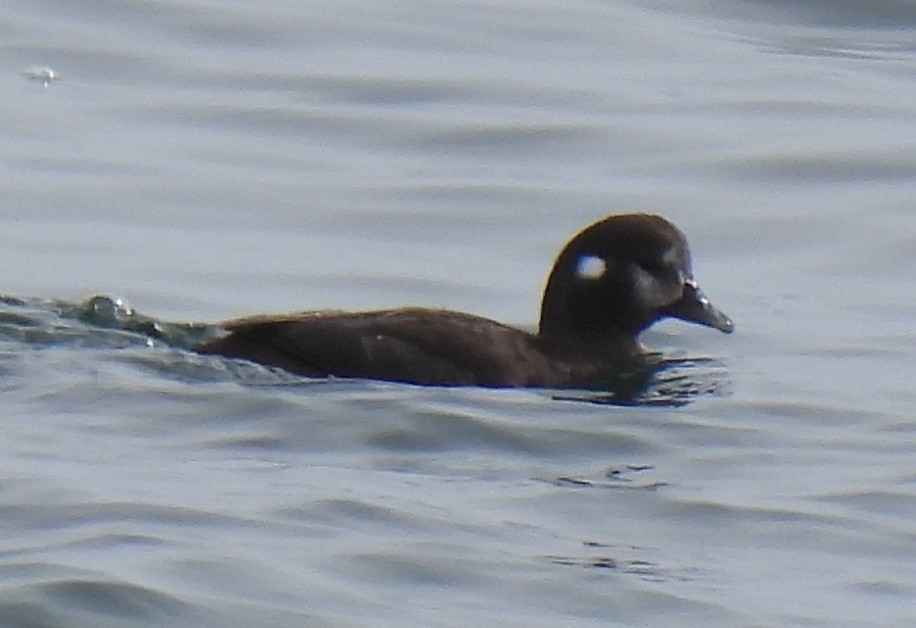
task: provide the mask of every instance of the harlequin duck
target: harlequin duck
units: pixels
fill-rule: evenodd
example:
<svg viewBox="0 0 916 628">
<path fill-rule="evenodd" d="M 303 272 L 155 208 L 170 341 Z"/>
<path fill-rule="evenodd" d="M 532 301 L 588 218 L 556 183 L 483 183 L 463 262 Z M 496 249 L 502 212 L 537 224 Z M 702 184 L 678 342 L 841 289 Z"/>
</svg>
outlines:
<svg viewBox="0 0 916 628">
<path fill-rule="evenodd" d="M 732 333 L 734 323 L 707 300 L 692 277 L 690 256 L 685 236 L 671 223 L 657 215 L 631 214 L 608 217 L 584 229 L 562 249 L 547 280 L 537 333 L 530 333 L 476 315 L 439 309 L 405 308 L 363 312 L 316 311 L 290 315 L 247 318 L 224 323 L 226 334 L 197 348 L 201 353 L 240 358 L 305 376 L 358 378 L 446 386 L 588 388 L 635 363 L 645 353 L 637 335 L 660 319 L 671 317 Z"/>
</svg>

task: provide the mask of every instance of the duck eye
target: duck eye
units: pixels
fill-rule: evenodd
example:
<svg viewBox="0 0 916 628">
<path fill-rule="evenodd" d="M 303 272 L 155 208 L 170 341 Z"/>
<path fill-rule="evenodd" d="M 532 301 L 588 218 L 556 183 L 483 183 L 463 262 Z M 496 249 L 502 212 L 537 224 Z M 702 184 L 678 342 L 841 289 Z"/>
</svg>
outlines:
<svg viewBox="0 0 916 628">
<path fill-rule="evenodd" d="M 656 275 L 663 274 L 666 267 L 662 264 L 658 262 L 652 261 L 642 261 L 636 263 L 641 269 L 650 274 Z"/>
<path fill-rule="evenodd" d="M 575 269 L 575 276 L 580 279 L 593 280 L 601 279 L 607 271 L 607 263 L 605 259 L 595 255 L 583 255 L 578 259 Z"/>
</svg>

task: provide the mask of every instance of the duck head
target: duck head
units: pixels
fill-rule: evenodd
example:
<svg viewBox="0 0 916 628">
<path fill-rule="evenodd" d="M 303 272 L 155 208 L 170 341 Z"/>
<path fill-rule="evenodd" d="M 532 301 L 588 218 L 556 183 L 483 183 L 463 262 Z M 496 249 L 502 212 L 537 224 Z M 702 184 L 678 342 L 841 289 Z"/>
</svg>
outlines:
<svg viewBox="0 0 916 628">
<path fill-rule="evenodd" d="M 549 276 L 542 301 L 539 336 L 550 338 L 575 340 L 592 343 L 617 342 L 622 338 L 634 338 L 661 318 L 671 317 L 717 329 L 730 334 L 735 326 L 728 317 L 712 305 L 699 288 L 692 275 L 690 253 L 685 236 L 678 228 L 660 216 L 645 214 L 629 214 L 608 217 L 584 229 L 562 249 Z"/>
</svg>

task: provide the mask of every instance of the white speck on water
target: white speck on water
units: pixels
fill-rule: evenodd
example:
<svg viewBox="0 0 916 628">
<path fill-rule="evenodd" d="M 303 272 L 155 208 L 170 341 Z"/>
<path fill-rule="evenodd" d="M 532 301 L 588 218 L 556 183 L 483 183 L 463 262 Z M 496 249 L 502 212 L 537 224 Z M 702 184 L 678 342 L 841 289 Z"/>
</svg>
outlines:
<svg viewBox="0 0 916 628">
<path fill-rule="evenodd" d="M 32 66 L 23 71 L 22 74 L 31 80 L 42 82 L 46 88 L 51 82 L 59 79 L 59 75 L 49 66 Z"/>
</svg>

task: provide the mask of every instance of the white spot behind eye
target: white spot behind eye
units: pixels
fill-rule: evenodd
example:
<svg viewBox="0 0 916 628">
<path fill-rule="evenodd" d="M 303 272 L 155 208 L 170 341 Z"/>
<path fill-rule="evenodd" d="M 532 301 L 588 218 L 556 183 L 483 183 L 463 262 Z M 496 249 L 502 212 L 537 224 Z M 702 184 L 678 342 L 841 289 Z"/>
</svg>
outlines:
<svg viewBox="0 0 916 628">
<path fill-rule="evenodd" d="M 603 258 L 593 255 L 583 255 L 578 260 L 576 264 L 575 274 L 578 278 L 590 280 L 597 280 L 604 276 L 607 270 L 607 263 Z"/>
</svg>

